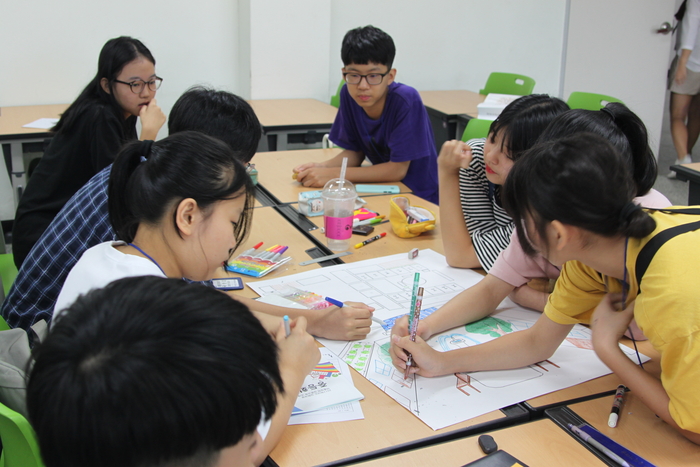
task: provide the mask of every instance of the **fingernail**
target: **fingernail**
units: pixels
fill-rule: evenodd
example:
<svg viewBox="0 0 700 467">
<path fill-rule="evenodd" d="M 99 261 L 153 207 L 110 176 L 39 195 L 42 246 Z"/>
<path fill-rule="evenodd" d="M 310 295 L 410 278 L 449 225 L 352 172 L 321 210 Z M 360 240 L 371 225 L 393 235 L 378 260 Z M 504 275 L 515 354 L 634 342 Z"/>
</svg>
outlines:
<svg viewBox="0 0 700 467">
<path fill-rule="evenodd" d="M 394 343 L 398 343 L 400 339 L 399 339 L 398 335 L 393 334 L 392 337 L 392 342 Z"/>
</svg>

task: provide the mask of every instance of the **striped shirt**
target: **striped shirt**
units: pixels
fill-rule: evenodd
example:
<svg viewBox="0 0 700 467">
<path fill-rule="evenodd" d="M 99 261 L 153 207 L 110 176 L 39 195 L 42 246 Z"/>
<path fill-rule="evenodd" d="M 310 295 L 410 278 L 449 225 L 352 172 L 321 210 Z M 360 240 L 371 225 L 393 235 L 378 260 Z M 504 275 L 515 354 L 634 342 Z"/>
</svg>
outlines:
<svg viewBox="0 0 700 467">
<path fill-rule="evenodd" d="M 500 204 L 501 187 L 488 181 L 486 176 L 483 151 L 485 139 L 481 138 L 467 141 L 472 150 L 472 160 L 468 169 L 459 169 L 460 199 L 464 218 L 478 259 L 484 270 L 489 271 L 501 251 L 505 249 L 509 244 L 514 225 L 511 219 Z"/>
</svg>

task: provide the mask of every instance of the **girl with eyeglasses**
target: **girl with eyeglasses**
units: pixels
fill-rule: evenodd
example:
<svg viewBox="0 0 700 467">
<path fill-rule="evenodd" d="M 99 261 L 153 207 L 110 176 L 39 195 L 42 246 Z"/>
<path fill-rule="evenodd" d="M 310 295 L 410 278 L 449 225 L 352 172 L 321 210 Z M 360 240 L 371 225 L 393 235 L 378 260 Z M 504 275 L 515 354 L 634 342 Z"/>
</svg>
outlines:
<svg viewBox="0 0 700 467">
<path fill-rule="evenodd" d="M 137 139 L 136 122 L 140 118 L 142 127 L 140 140 L 153 140 L 166 119 L 155 99 L 156 92 L 162 81 L 155 73 L 155 60 L 147 47 L 139 40 L 129 37 L 119 37 L 109 40 L 103 47 L 99 56 L 97 73 L 52 129 L 54 134 L 39 163 L 31 176 L 17 209 L 13 231 L 13 251 L 15 264 L 19 268 L 33 246 L 65 203 L 94 175 L 112 162 L 124 142 Z"/>
</svg>

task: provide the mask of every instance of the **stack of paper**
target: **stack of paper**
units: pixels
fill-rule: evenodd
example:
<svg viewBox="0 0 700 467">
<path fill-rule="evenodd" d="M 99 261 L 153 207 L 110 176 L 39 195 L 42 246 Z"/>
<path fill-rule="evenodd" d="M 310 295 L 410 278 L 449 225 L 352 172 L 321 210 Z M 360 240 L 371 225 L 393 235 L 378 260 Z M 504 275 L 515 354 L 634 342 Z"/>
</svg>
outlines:
<svg viewBox="0 0 700 467">
<path fill-rule="evenodd" d="M 495 120 L 500 114 L 506 106 L 521 96 L 515 95 L 499 94 L 490 93 L 483 102 L 477 105 L 478 113 L 478 119 Z"/>
<path fill-rule="evenodd" d="M 289 424 L 319 423 L 360 419 L 364 418 L 359 402 L 365 396 L 355 388 L 348 365 L 325 347 L 320 349 L 321 353 L 321 358 L 318 364 L 305 379 L 296 401 Z"/>
</svg>

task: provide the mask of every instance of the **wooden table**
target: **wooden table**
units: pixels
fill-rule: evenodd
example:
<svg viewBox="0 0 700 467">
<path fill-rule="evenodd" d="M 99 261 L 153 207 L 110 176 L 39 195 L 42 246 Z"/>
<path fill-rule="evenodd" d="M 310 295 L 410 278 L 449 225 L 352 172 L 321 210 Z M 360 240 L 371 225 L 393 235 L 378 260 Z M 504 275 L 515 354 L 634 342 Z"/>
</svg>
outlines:
<svg viewBox="0 0 700 467">
<path fill-rule="evenodd" d="M 695 466 L 700 465 L 700 446 L 694 444 L 675 431 L 672 427 L 659 418 L 635 395 L 634 391 L 628 391 L 625 396 L 623 405 L 620 411 L 620 417 L 616 428 L 609 428 L 607 423 L 613 400 L 612 396 L 574 404 L 564 408 L 547 410 L 547 416 L 564 424 L 573 411 L 574 416 L 579 417 L 605 435 L 639 455 L 655 465 L 667 467 L 678 466 Z"/>
<path fill-rule="evenodd" d="M 435 140 L 438 152 L 445 141 L 455 139 L 460 139 L 469 119 L 476 118 L 478 114 L 477 105 L 485 100 L 485 96 L 472 91 L 460 90 L 450 91 L 418 91 L 428 112 L 433 128 Z"/>
<path fill-rule="evenodd" d="M 11 161 L 10 171 L 12 176 L 11 184 L 13 188 L 15 208 L 26 184 L 26 179 L 23 155 L 23 144 L 41 142 L 52 134 L 47 130 L 28 128 L 22 126 L 42 118 L 57 118 L 65 111 L 69 104 L 56 104 L 51 105 L 17 106 L 0 108 L 0 143 L 4 146 L 9 146 Z"/>
<path fill-rule="evenodd" d="M 547 409 L 558 406 L 566 405 L 590 399 L 613 397 L 612 395 L 621 381 L 618 376 L 613 373 L 568 388 L 525 401 L 524 404 L 528 409 L 532 411 L 535 417 L 540 416 Z M 637 342 L 639 352 L 651 358 L 652 359 L 644 364 L 644 368 L 653 375 L 659 377 L 661 371 L 659 354 L 653 347 L 649 341 Z M 623 338 L 622 343 L 628 347 L 633 348 L 633 342 L 629 339 Z"/>
<path fill-rule="evenodd" d="M 281 467 L 294 466 L 331 465 L 350 458 L 356 460 L 405 450 L 414 445 L 418 446 L 467 436 L 472 432 L 478 432 L 524 421 L 527 414 L 525 409 L 514 406 L 507 416 L 501 411 L 495 411 L 467 421 L 440 430 L 434 431 L 397 402 L 355 371 L 351 370 L 354 384 L 366 397 L 360 402 L 365 419 L 345 422 L 288 426 L 279 444 L 269 456 Z"/>
<path fill-rule="evenodd" d="M 541 420 L 487 433 L 493 437 L 498 447 L 530 466 L 549 466 L 556 467 L 569 465 L 598 467 L 602 464 L 575 440 L 565 433 L 555 424 L 548 420 Z M 459 440 L 414 450 L 358 464 L 358 467 L 423 467 L 427 466 L 458 467 L 481 458 L 485 456 L 478 445 L 478 435 Z"/>
<path fill-rule="evenodd" d="M 688 164 L 676 165 L 671 166 L 671 170 L 675 171 L 679 180 L 685 181 L 689 182 L 688 189 L 689 187 L 688 196 L 688 205 L 700 205 L 700 163 L 692 163 Z"/>
<path fill-rule="evenodd" d="M 292 149 L 296 147 L 305 148 L 312 144 L 319 144 L 322 140 L 324 134 L 328 133 L 337 113 L 337 109 L 329 104 L 313 99 L 273 99 L 269 100 L 252 100 L 248 101 L 254 110 L 263 128 L 263 133 L 265 137 L 261 139 L 259 151 L 271 151 Z"/>
<path fill-rule="evenodd" d="M 292 169 L 297 166 L 306 162 L 322 162 L 334 157 L 343 150 L 338 148 L 328 149 L 310 149 L 289 151 L 257 152 L 251 161 L 258 171 L 258 184 L 262 187 L 261 197 L 261 203 L 270 205 L 297 202 L 299 193 L 306 191 L 320 190 L 323 188 L 316 188 L 304 187 L 292 177 Z M 395 185 L 399 187 L 401 193 L 410 193 L 411 191 L 403 182 L 392 182 L 390 183 L 363 183 L 369 185 Z M 363 198 L 369 194 L 359 193 Z"/>
</svg>

